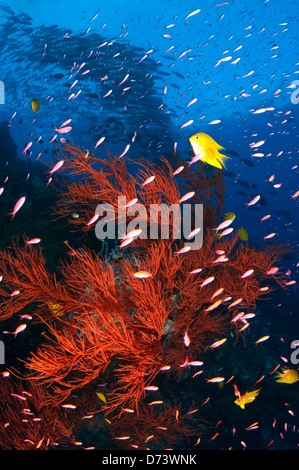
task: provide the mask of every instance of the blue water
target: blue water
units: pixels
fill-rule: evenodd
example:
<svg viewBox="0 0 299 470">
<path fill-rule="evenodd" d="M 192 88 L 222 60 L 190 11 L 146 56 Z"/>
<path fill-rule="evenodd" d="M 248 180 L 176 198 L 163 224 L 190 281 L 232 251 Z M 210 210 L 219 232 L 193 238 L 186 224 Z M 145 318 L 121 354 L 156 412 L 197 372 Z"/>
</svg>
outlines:
<svg viewBox="0 0 299 470">
<path fill-rule="evenodd" d="M 178 155 L 187 160 L 191 158 L 188 137 L 197 132 L 205 132 L 226 148 L 230 157 L 223 172 L 226 192 L 223 212 L 233 211 L 236 215 L 236 227 L 243 227 L 248 231 L 250 244 L 259 247 L 278 241 L 298 249 L 298 198 L 292 197 L 299 189 L 298 124 L 299 69 L 297 0 L 244 1 L 238 0 L 198 2 L 194 1 L 137 1 L 119 0 L 98 6 L 91 0 L 55 0 L 25 1 L 1 1 L 0 35 L 1 49 L 0 77 L 5 87 L 5 104 L 0 104 L 0 122 L 7 120 L 10 133 L 17 146 L 17 156 L 23 160 L 53 162 L 52 152 L 60 136 L 51 142 L 57 127 L 70 118 L 72 130 L 68 137 L 85 148 L 93 149 L 100 138 L 105 136 L 105 147 L 112 153 L 120 155 L 129 143 L 128 157 L 137 160 L 142 157 L 156 162 L 161 155 L 172 155 L 176 142 Z M 259 362 L 276 365 L 282 356 L 290 360 L 290 342 L 299 338 L 298 305 L 299 297 L 298 250 L 279 262 L 279 269 L 297 282 L 287 290 L 274 293 L 260 308 L 264 310 L 264 317 L 253 323 L 251 334 L 256 338 L 268 333 L 278 340 Z M 286 445 L 287 436 L 277 441 L 276 448 L 297 448 L 298 439 Z M 217 447 L 217 439 L 210 444 L 206 438 L 205 448 L 229 448 L 229 439 Z M 40 101 L 40 112 L 34 115 L 29 102 L 35 98 Z M 285 392 L 284 398 L 287 402 L 289 390 L 298 390 L 298 384 L 283 385 Z M 262 197 L 256 205 L 246 206 L 257 194 Z M 33 144 L 25 156 L 22 150 L 31 140 Z M 279 400 L 273 412 L 279 414 L 283 406 Z M 250 362 L 242 352 L 243 368 Z M 292 423 L 298 426 L 298 408 Z M 268 241 L 263 238 L 273 232 L 275 237 Z M 254 150 L 249 144 L 264 142 Z M 102 145 L 94 151 L 103 156 Z M 272 439 L 269 432 L 263 447 Z M 197 9 L 201 11 L 186 19 L 188 15 Z M 271 218 L 261 222 L 262 217 L 269 214 Z M 136 131 L 137 137 L 133 144 L 131 139 Z M 254 111 L 270 108 L 260 114 Z M 128 78 L 119 85 L 128 73 Z M 187 106 L 196 97 L 196 102 Z M 180 127 L 191 120 L 188 126 Z"/>
</svg>

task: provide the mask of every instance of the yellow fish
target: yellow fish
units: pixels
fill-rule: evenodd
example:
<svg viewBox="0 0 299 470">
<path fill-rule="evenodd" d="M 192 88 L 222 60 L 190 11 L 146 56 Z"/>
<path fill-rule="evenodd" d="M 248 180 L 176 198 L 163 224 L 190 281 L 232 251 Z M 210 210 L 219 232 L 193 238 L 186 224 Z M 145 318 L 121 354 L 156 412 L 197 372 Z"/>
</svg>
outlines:
<svg viewBox="0 0 299 470">
<path fill-rule="evenodd" d="M 103 394 L 100 392 L 96 392 L 96 394 L 100 400 L 104 402 L 106 405 L 107 403 L 106 399 L 104 395 L 105 394 Z"/>
<path fill-rule="evenodd" d="M 241 407 L 241 409 L 245 409 L 245 405 L 250 403 L 255 400 L 255 399 L 258 395 L 261 389 L 262 388 L 255 390 L 250 392 L 246 392 L 242 397 L 240 393 L 238 397 L 234 402 L 236 404 Z"/>
<path fill-rule="evenodd" d="M 291 384 L 297 382 L 299 379 L 299 375 L 297 371 L 292 369 L 283 368 L 282 371 L 283 372 L 277 372 L 276 379 L 277 382 Z"/>
<path fill-rule="evenodd" d="M 248 239 L 248 233 L 245 229 L 241 227 L 239 230 L 239 238 L 243 241 L 247 241 Z"/>
<path fill-rule="evenodd" d="M 65 313 L 61 310 L 61 306 L 57 303 L 56 304 L 51 302 L 48 302 L 48 305 L 49 307 L 55 315 L 60 316 L 61 316 Z"/>
<path fill-rule="evenodd" d="M 36 113 L 38 113 L 40 109 L 40 107 L 38 99 L 32 99 L 34 100 L 30 100 L 32 101 L 30 102 L 32 110 Z"/>
<path fill-rule="evenodd" d="M 225 148 L 218 144 L 208 135 L 204 133 L 198 133 L 193 135 L 188 139 L 192 147 L 195 156 L 203 155 L 198 158 L 202 161 L 217 168 L 222 169 L 222 167 L 225 167 L 223 160 L 225 158 L 231 158 L 219 153 L 219 150 Z"/>
<path fill-rule="evenodd" d="M 225 214 L 225 220 L 233 220 L 237 217 L 236 216 L 233 212 L 229 212 Z"/>
</svg>

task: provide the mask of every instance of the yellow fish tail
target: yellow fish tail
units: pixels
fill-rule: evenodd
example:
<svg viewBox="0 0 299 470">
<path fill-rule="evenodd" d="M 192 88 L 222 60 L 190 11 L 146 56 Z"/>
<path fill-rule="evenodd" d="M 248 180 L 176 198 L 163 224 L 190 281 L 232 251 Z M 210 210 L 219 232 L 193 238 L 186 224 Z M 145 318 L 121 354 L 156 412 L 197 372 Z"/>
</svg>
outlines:
<svg viewBox="0 0 299 470">
<path fill-rule="evenodd" d="M 226 167 L 223 159 L 231 159 L 231 157 L 229 157 L 220 153 L 218 153 L 219 157 L 218 158 L 220 159 L 221 163 L 226 170 Z"/>
</svg>

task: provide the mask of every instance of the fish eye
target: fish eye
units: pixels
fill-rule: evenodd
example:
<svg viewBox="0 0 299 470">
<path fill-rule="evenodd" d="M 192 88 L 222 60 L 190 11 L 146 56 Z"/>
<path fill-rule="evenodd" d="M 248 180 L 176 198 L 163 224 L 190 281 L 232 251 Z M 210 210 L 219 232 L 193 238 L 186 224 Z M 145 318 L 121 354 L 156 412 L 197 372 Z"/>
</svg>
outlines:
<svg viewBox="0 0 299 470">
<path fill-rule="evenodd" d="M 197 139 L 200 137 L 196 136 L 194 137 Z"/>
</svg>

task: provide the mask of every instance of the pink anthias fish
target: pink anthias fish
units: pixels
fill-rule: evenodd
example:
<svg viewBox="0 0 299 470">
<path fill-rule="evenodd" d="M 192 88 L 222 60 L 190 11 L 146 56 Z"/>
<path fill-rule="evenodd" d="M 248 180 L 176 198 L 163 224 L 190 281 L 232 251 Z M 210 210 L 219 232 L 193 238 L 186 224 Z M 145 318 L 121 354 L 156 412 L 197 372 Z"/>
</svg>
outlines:
<svg viewBox="0 0 299 470">
<path fill-rule="evenodd" d="M 12 219 L 11 219 L 12 221 L 15 215 L 20 209 L 23 205 L 26 199 L 24 195 L 23 197 L 20 198 L 16 203 L 14 207 L 13 212 L 8 214 L 8 215 L 12 215 Z"/>
<path fill-rule="evenodd" d="M 121 158 L 127 153 L 130 148 L 130 144 L 128 144 L 125 148 L 121 155 L 118 157 Z"/>
<path fill-rule="evenodd" d="M 197 14 L 202 10 L 198 9 L 192 12 L 186 16 L 185 21 L 189 18 Z"/>
<path fill-rule="evenodd" d="M 27 326 L 26 324 L 22 324 L 18 326 L 14 332 L 3 331 L 3 333 L 8 334 L 14 334 L 16 339 L 17 334 L 23 331 Z"/>
<path fill-rule="evenodd" d="M 28 149 L 32 146 L 32 142 L 29 142 L 25 147 L 23 151 L 23 154 L 25 154 Z"/>
<path fill-rule="evenodd" d="M 52 175 L 54 172 L 61 168 L 64 163 L 64 160 L 60 160 L 60 161 L 56 163 L 54 167 L 51 169 L 49 173 Z"/>
<path fill-rule="evenodd" d="M 228 219 L 226 220 L 220 224 L 217 228 L 211 230 L 215 230 L 217 232 L 223 229 L 228 227 L 233 221 L 233 219 Z"/>
<path fill-rule="evenodd" d="M 31 239 L 27 241 L 26 242 L 27 245 L 37 244 L 40 243 L 41 239 L 39 238 L 34 238 L 32 239 Z"/>
<path fill-rule="evenodd" d="M 105 139 L 105 137 L 101 137 L 97 142 L 95 146 L 95 150 Z"/>
<path fill-rule="evenodd" d="M 246 203 L 248 207 L 249 206 L 256 204 L 259 200 L 260 198 L 260 195 L 257 195 L 253 200 L 248 203 Z"/>
<path fill-rule="evenodd" d="M 72 127 L 71 126 L 67 126 L 65 127 L 61 127 L 60 129 L 56 129 L 55 127 L 55 132 L 62 133 L 69 133 L 72 129 Z"/>
</svg>

